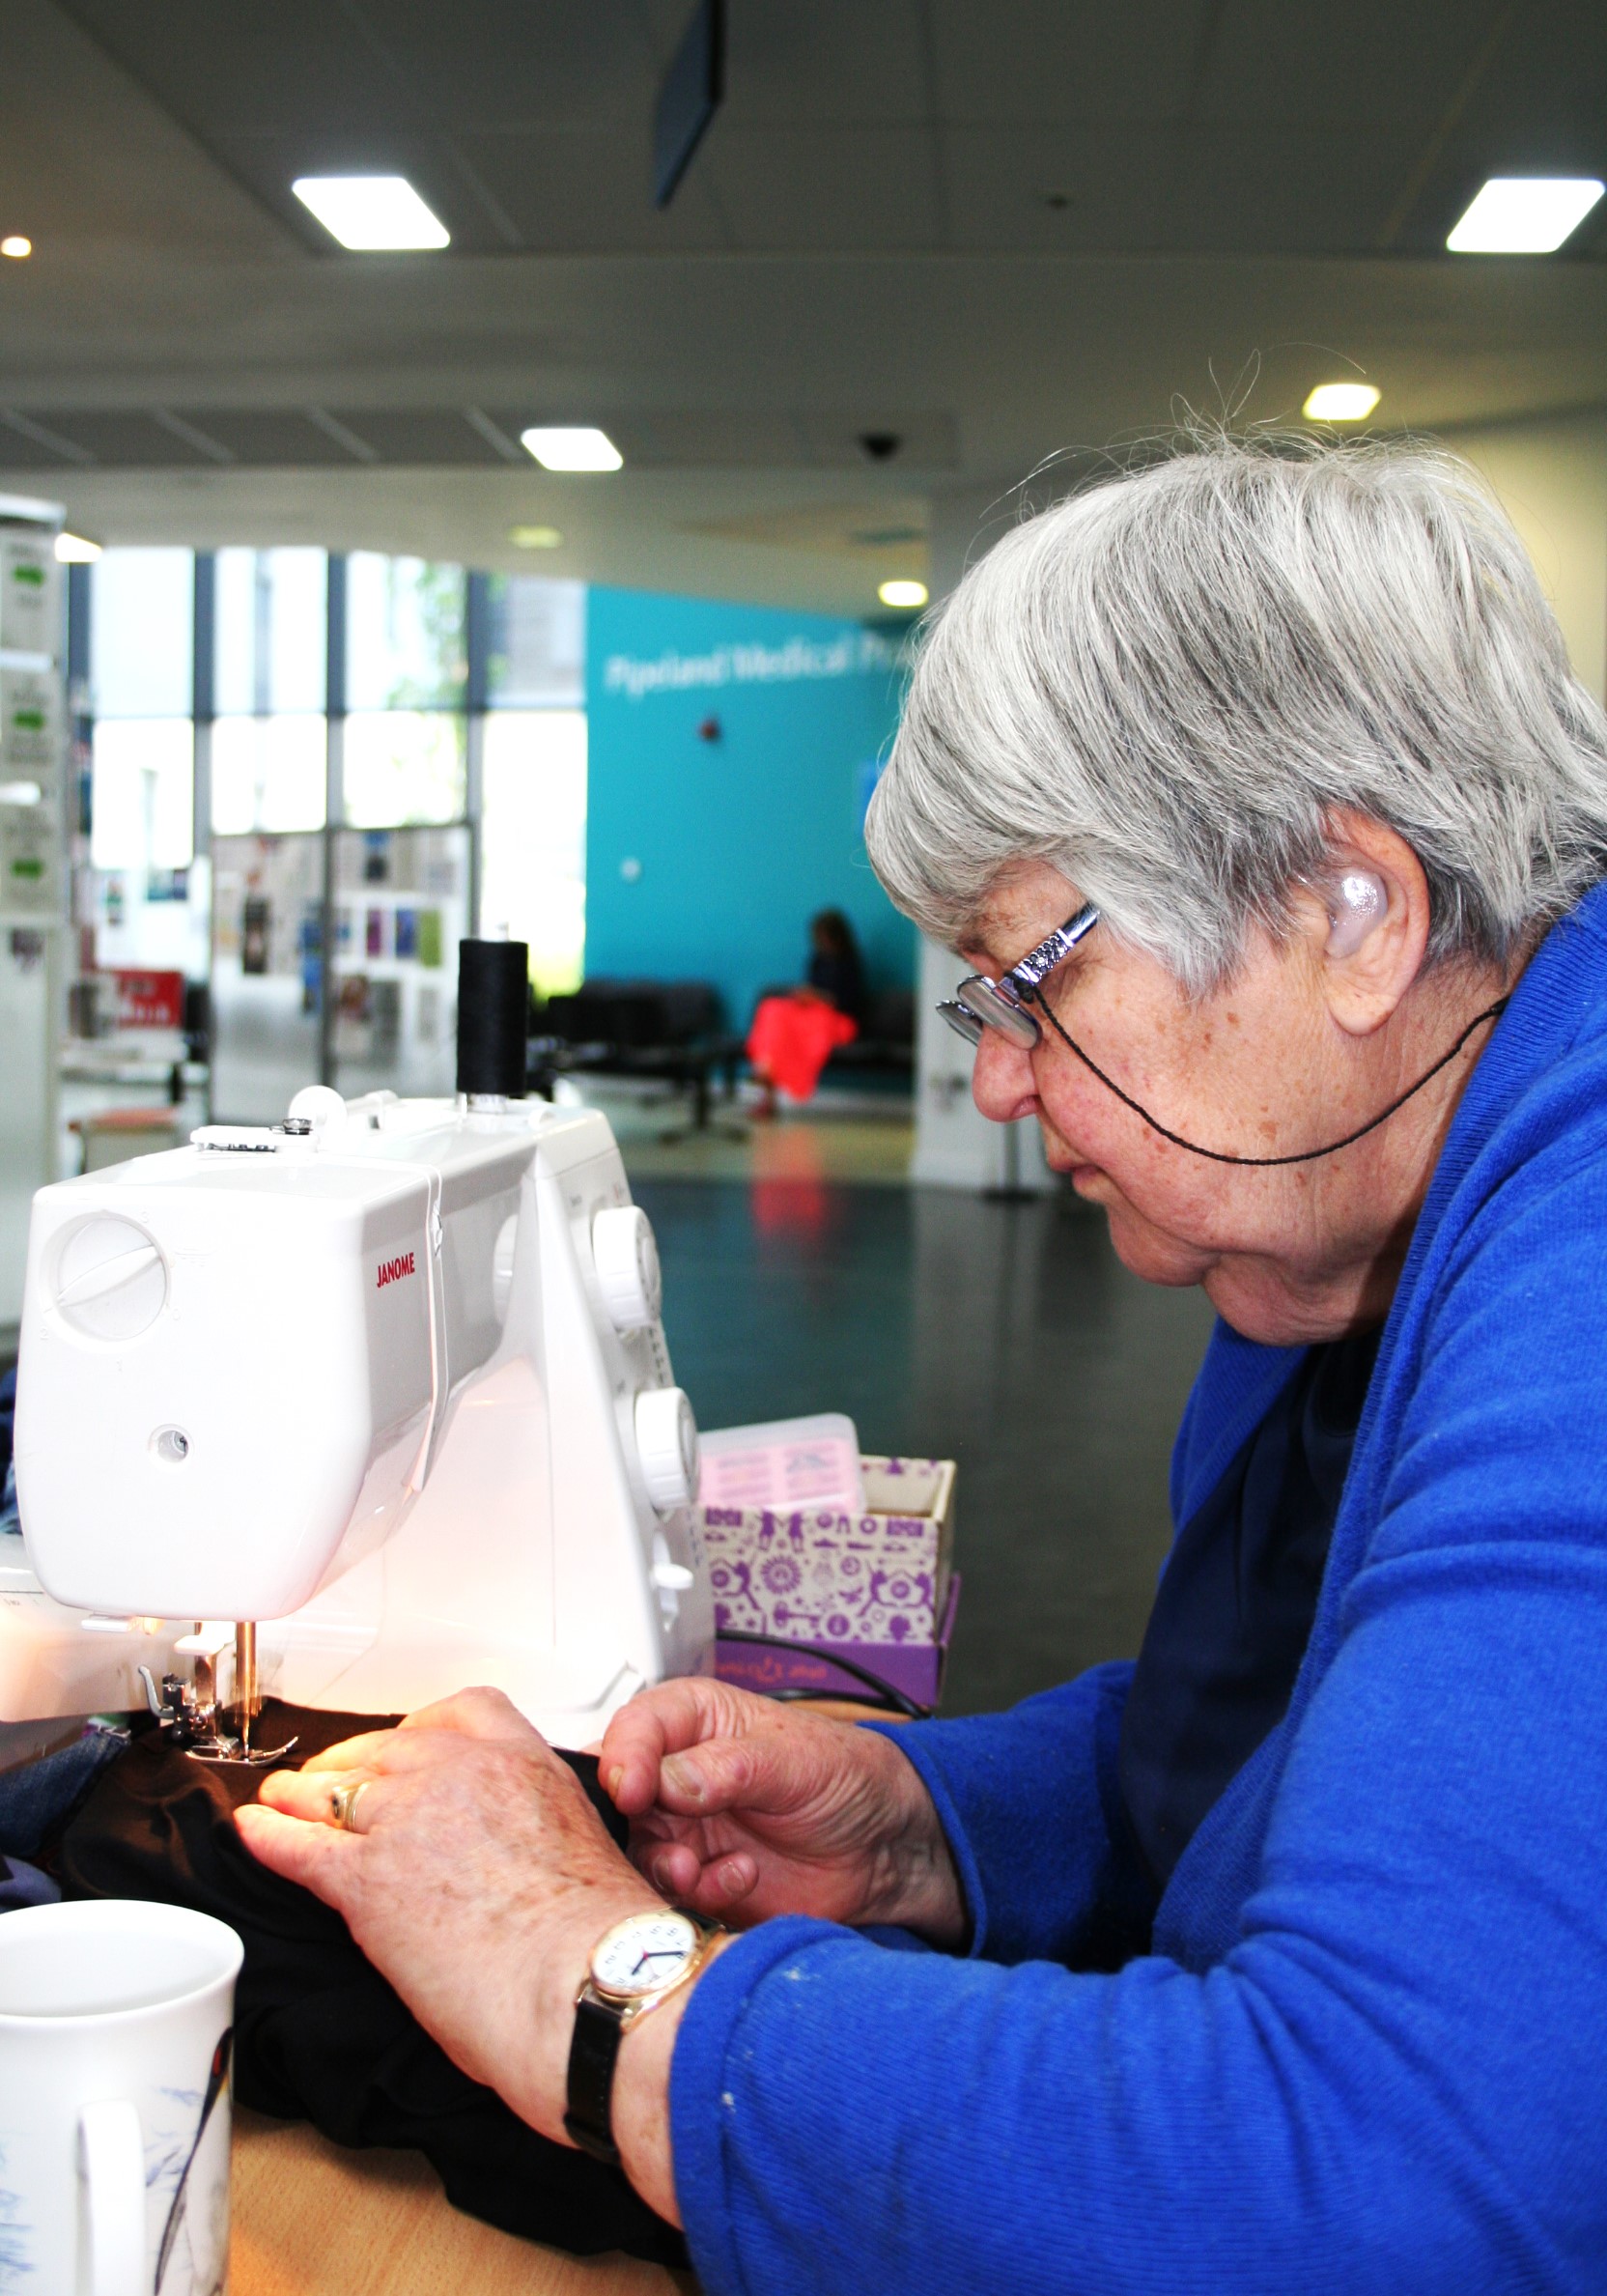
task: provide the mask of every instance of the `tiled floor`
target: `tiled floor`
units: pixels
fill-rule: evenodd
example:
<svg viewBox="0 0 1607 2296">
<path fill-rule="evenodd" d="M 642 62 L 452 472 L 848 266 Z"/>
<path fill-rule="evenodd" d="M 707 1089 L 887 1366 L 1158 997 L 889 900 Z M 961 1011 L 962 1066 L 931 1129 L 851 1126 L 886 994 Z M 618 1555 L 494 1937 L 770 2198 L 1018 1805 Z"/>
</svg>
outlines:
<svg viewBox="0 0 1607 2296">
<path fill-rule="evenodd" d="M 1211 1323 L 1202 1296 L 1141 1285 L 1113 1257 L 1102 1218 L 1069 1198 L 1002 1205 L 958 1194 L 758 1173 L 747 1182 L 658 1178 L 624 1142 L 634 1192 L 655 1222 L 664 1272 L 666 1325 L 677 1375 L 706 1427 L 829 1409 L 852 1413 L 865 1449 L 941 1454 L 958 1459 L 957 1560 L 965 1583 L 944 1710 L 961 1713 L 1008 1703 L 1097 1660 L 1135 1651 L 1170 1534 L 1165 1479 L 1173 1430 Z"/>
</svg>

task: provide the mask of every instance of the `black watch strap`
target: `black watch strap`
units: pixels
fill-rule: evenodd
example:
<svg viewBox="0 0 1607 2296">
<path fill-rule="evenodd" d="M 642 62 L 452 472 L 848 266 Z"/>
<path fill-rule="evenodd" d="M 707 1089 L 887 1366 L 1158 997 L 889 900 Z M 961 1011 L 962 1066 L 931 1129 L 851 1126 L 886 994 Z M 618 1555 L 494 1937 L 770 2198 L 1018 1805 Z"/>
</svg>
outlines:
<svg viewBox="0 0 1607 2296">
<path fill-rule="evenodd" d="M 567 2107 L 563 2124 L 572 2140 L 590 2155 L 617 2168 L 621 2158 L 611 2136 L 611 2094 L 624 2024 L 622 2007 L 582 1995 L 577 2005 L 567 2079 Z"/>
</svg>

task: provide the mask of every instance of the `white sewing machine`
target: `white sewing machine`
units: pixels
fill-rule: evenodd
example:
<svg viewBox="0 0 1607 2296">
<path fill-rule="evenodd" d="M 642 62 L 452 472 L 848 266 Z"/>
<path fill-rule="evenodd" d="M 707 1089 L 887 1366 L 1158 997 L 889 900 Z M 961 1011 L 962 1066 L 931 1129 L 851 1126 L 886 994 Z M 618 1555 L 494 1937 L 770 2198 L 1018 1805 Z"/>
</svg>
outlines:
<svg viewBox="0 0 1607 2296">
<path fill-rule="evenodd" d="M 43 1189 L 34 1200 L 22 1324 L 15 1460 L 26 1557 L 9 1564 L 0 1540 L 0 1720 L 138 1705 L 145 1667 L 185 1743 L 218 1711 L 248 1753 L 258 1695 L 358 1713 L 403 1713 L 473 1683 L 498 1686 L 557 1744 L 583 1746 L 642 1684 L 712 1667 L 713 1608 L 695 1518 L 696 1431 L 663 1343 L 656 1249 L 603 1116 L 528 1102 L 483 1114 L 453 1101 L 355 1100 L 318 1086 L 298 1094 L 281 1127 L 207 1127 L 186 1147 Z"/>
</svg>

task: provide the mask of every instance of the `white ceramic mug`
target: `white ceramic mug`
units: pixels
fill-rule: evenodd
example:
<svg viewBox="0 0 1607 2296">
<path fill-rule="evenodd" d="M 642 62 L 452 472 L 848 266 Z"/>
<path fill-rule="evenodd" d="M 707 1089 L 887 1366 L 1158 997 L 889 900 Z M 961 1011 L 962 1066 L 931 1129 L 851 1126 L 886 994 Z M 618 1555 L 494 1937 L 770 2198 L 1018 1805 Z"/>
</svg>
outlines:
<svg viewBox="0 0 1607 2296">
<path fill-rule="evenodd" d="M 138 1901 L 98 1900 L 37 1907 L 0 1914 L 0 2296 L 220 2296 L 228 2281 L 229 2056 L 235 1979 L 243 1955 L 240 1941 L 227 1925 L 193 1911 Z"/>
</svg>

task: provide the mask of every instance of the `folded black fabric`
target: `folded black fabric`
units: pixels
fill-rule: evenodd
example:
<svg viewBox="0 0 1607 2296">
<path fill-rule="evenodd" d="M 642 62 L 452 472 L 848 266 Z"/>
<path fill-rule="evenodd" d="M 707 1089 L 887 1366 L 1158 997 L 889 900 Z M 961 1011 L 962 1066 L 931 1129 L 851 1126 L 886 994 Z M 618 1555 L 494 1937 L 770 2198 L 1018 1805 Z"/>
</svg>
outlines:
<svg viewBox="0 0 1607 2296">
<path fill-rule="evenodd" d="M 682 2235 L 649 2209 L 619 2171 L 542 2138 L 450 2060 L 357 1948 L 341 1918 L 305 1890 L 267 1871 L 244 1851 L 230 1818 L 236 1805 L 254 1798 L 262 1772 L 198 1763 L 149 1733 L 103 1772 L 62 1838 L 58 1871 L 67 1897 L 135 1897 L 189 1906 L 227 1921 L 244 1940 L 245 1957 L 237 1991 L 233 2088 L 242 2105 L 287 2119 L 306 2119 L 341 2145 L 416 2147 L 434 2164 L 454 2205 L 503 2229 L 584 2254 L 616 2249 L 677 2268 L 688 2263 Z M 312 1713 L 268 1702 L 261 1743 L 297 1736 L 293 1766 L 333 1743 L 395 1718 Z M 597 1783 L 593 1759 L 565 1754 L 616 1840 L 625 1827 Z"/>
</svg>

